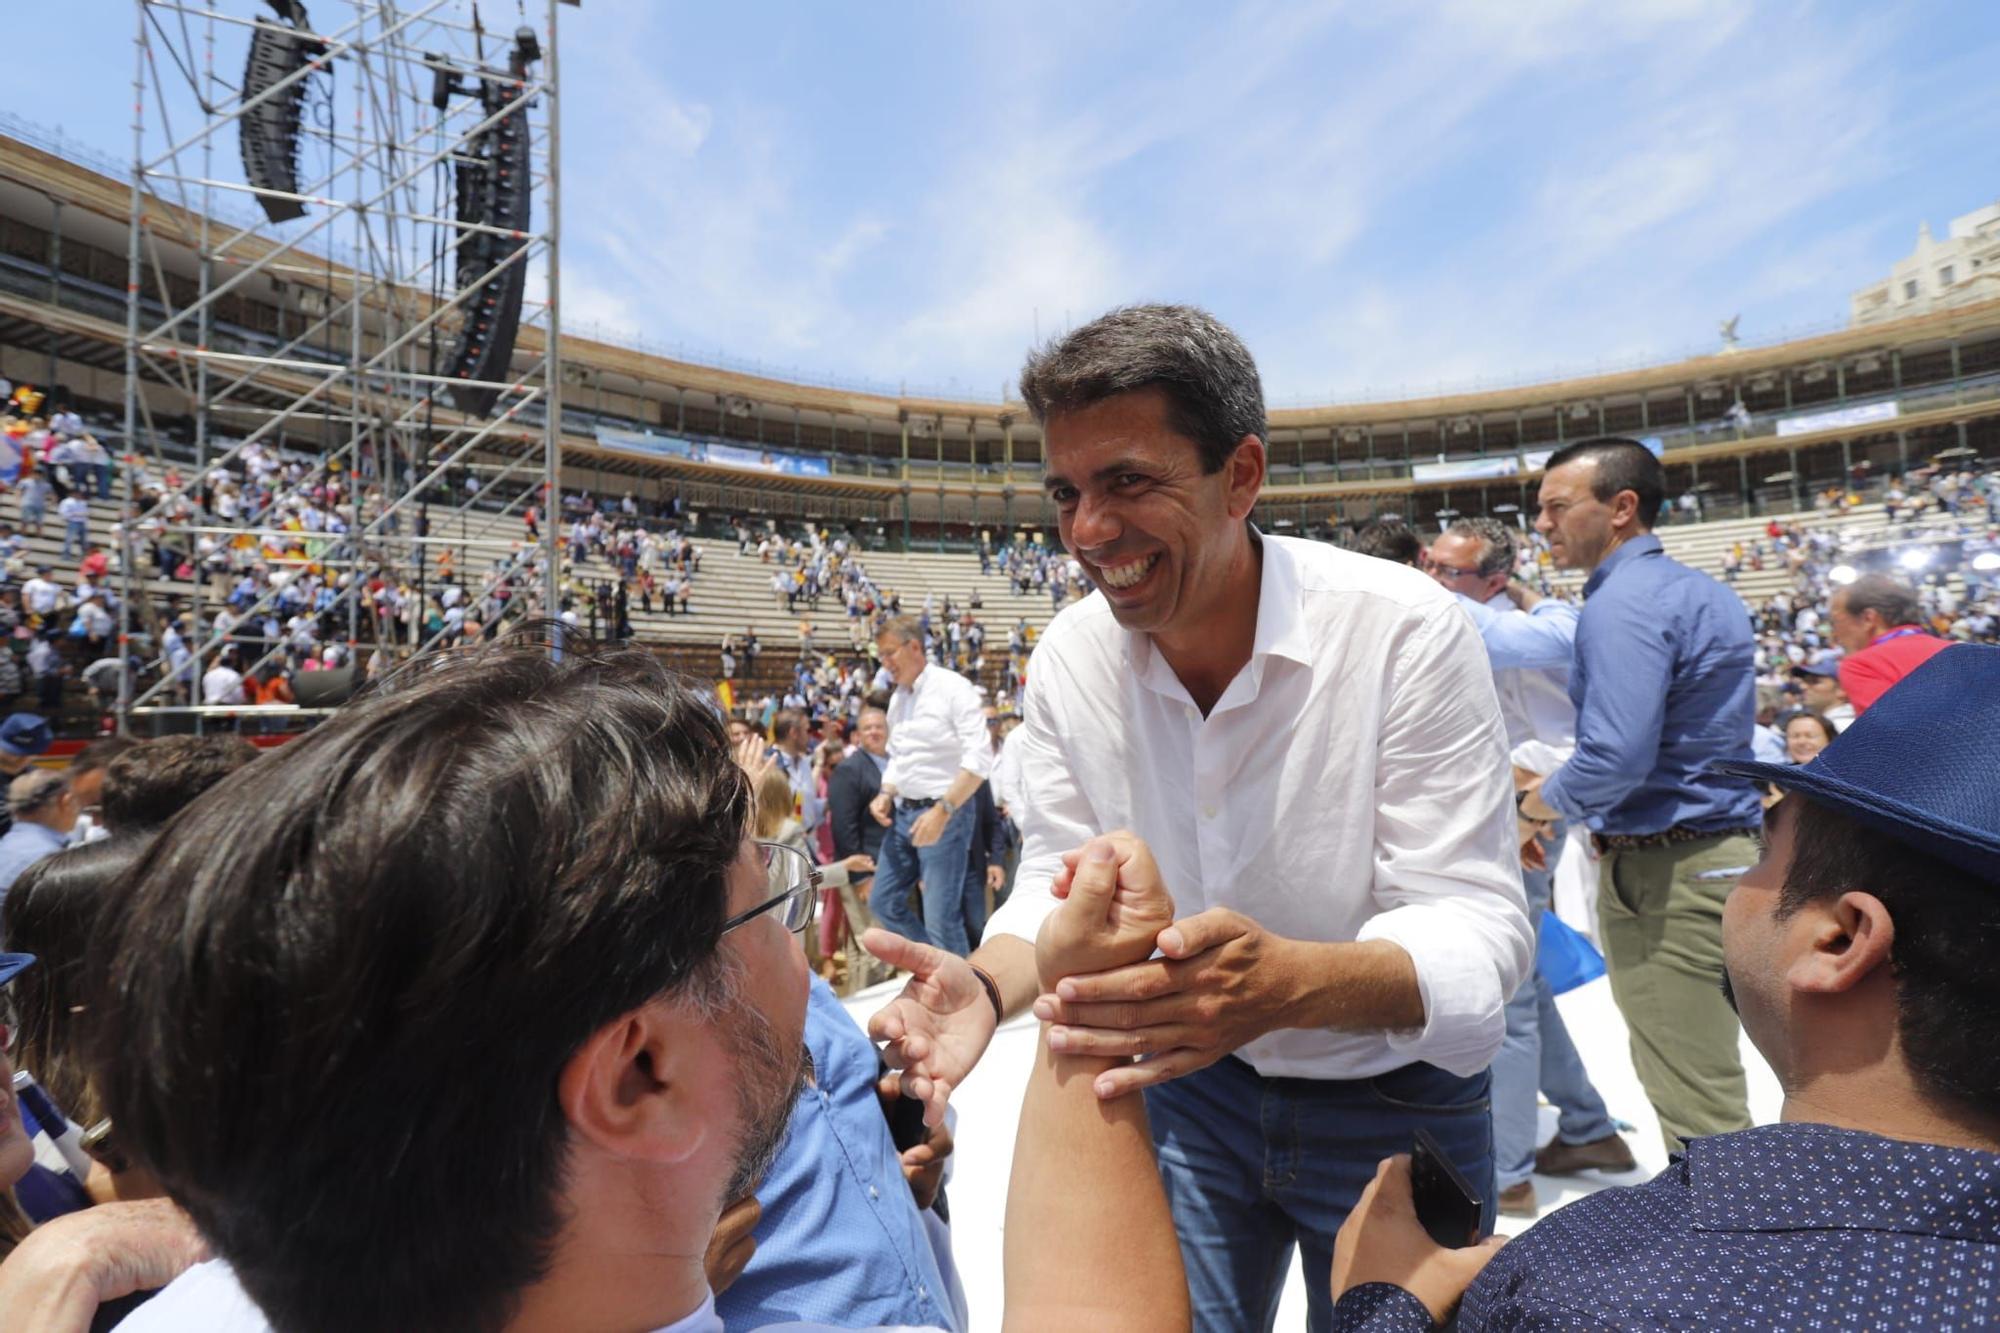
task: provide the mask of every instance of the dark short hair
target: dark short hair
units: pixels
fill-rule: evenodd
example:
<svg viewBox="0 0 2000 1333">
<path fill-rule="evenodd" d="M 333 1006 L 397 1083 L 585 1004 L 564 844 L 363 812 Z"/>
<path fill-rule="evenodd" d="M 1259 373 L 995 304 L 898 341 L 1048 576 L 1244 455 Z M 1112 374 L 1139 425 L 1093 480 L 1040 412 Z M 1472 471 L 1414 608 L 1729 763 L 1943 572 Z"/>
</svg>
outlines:
<svg viewBox="0 0 2000 1333">
<path fill-rule="evenodd" d="M 1835 589 L 1835 595 L 1841 597 L 1846 613 L 1857 616 L 1872 610 L 1879 614 L 1885 624 L 1895 626 L 1921 623 L 1923 616 L 1921 600 L 1914 589 L 1886 575 L 1873 573 L 1862 575 L 1847 585 Z"/>
<path fill-rule="evenodd" d="M 1445 534 L 1484 542 L 1486 549 L 1477 567 L 1477 572 L 1482 576 L 1511 571 L 1515 564 L 1519 541 L 1512 528 L 1490 516 L 1456 519 L 1443 530 Z"/>
<path fill-rule="evenodd" d="M 1349 548 L 1362 554 L 1414 567 L 1419 563 L 1422 543 L 1412 528 L 1400 518 L 1376 518 L 1363 523 L 1355 532 Z"/>
<path fill-rule="evenodd" d="M 1791 723 L 1802 718 L 1810 719 L 1819 727 L 1826 742 L 1830 744 L 1836 739 L 1839 733 L 1839 727 L 1823 714 L 1812 709 L 1794 708 L 1779 713 L 1774 720 L 1774 725 L 1781 733 L 1788 729 Z"/>
<path fill-rule="evenodd" d="M 804 714 L 799 710 L 787 708 L 778 710 L 773 716 L 771 726 L 771 736 L 774 743 L 782 743 L 791 737 L 794 732 L 806 728 L 807 722 Z"/>
<path fill-rule="evenodd" d="M 718 946 L 750 799 L 713 703 L 644 650 L 600 650 L 571 635 L 557 661 L 543 642 L 515 640 L 405 670 L 313 731 L 215 788 L 168 826 L 136 868 L 126 907 L 91 949 L 104 1099 L 123 1139 L 185 1209 L 275 1327 L 307 1333 L 364 1328 L 490 1329 L 501 1326 L 521 1290 L 545 1272 L 561 1227 L 568 1124 L 555 1092 L 564 1064 L 602 1026 L 663 995 L 722 1006 L 729 974 Z"/>
<path fill-rule="evenodd" d="M 1895 926 L 1890 963 L 1897 990 L 1899 1043 L 1920 1088 L 1988 1118 L 2000 1112 L 2000 1046 L 1992 1036 L 2000 1027 L 2000 956 L 1991 943 L 2000 936 L 2000 882 L 1982 878 L 1927 854 L 1919 842 L 1901 840 L 1793 793 L 1783 803 L 1800 805 L 1794 812 L 1792 863 L 1780 894 L 1779 919 L 1786 919 L 1811 902 L 1828 900 L 1850 890 L 1866 891 L 1883 901 Z"/>
<path fill-rule="evenodd" d="M 72 778 L 106 768 L 114 758 L 139 746 L 141 742 L 134 738 L 125 736 L 106 736 L 90 742 L 81 747 L 71 759 L 67 771 Z"/>
<path fill-rule="evenodd" d="M 1219 472 L 1245 436 L 1269 439 L 1263 391 L 1255 362 L 1239 337 L 1207 311 L 1190 305 L 1142 304 L 1118 308 L 1031 351 L 1020 375 L 1019 391 L 1038 424 L 1052 417 L 1086 408 L 1123 393 L 1158 387 L 1168 398 L 1168 427 L 1195 443 L 1204 473 Z"/>
<path fill-rule="evenodd" d="M 166 736 L 141 743 L 112 758 L 107 767 L 100 804 L 104 824 L 115 832 L 156 829 L 218 782 L 259 757 L 257 748 L 241 736 L 230 734 Z"/>
<path fill-rule="evenodd" d="M 113 910 L 147 840 L 142 837 L 116 837 L 58 851 L 30 865 L 9 890 L 0 909 L 0 935 L 8 951 L 35 954 L 38 964 L 17 977 L 10 987 L 21 1022 L 20 1044 L 15 1057 L 18 1066 L 30 1069 L 69 1118 L 87 1126 L 102 1116 L 83 1035 L 91 1011 L 85 1001 L 88 947 L 106 910 Z"/>
<path fill-rule="evenodd" d="M 1599 502 L 1610 503 L 1620 491 L 1633 490 L 1638 500 L 1636 515 L 1640 529 L 1650 531 L 1655 524 L 1665 496 L 1664 468 L 1659 458 L 1638 441 L 1626 437 L 1604 436 L 1577 442 L 1554 451 L 1544 466 L 1544 475 L 1565 464 L 1586 460 L 1595 462 L 1591 493 Z"/>
</svg>

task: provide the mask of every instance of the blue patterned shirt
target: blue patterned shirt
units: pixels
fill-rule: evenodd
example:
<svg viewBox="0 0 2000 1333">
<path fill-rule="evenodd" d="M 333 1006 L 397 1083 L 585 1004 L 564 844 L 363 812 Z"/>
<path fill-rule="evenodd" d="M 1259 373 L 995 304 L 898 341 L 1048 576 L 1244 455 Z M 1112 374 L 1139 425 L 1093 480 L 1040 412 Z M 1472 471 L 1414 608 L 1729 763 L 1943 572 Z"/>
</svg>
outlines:
<svg viewBox="0 0 2000 1333">
<path fill-rule="evenodd" d="M 1963 1330 L 2000 1324 L 2000 1154 L 1909 1142 L 1811 1123 L 1787 1123 L 1698 1139 L 1658 1177 L 1641 1186 L 1601 1191 L 1552 1214 L 1503 1248 L 1465 1294 L 1456 1327 L 1466 1333 L 1507 1330 L 1729 1329 L 1734 1333 L 1768 1330 Z M 1414 1333 L 1434 1326 L 1414 1295 L 1377 1282 L 1349 1291 L 1335 1307 L 1334 1333 Z"/>
</svg>

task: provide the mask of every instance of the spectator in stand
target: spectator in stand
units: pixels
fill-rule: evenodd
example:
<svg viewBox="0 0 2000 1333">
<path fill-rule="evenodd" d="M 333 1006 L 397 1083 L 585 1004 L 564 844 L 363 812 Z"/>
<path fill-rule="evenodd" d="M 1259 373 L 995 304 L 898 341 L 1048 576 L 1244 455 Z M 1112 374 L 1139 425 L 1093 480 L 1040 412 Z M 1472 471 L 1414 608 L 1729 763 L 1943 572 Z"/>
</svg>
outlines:
<svg viewBox="0 0 2000 1333">
<path fill-rule="evenodd" d="M 144 858 L 94 957 L 106 970 L 92 997 L 109 1109 L 121 1136 L 190 1210 L 219 1257 L 188 1272 L 134 1317 L 127 1333 L 451 1327 L 721 1333 L 703 1257 L 724 1206 L 772 1166 L 810 1068 L 804 1048 L 809 979 L 792 930 L 810 923 L 811 881 L 795 875 L 773 896 L 767 866 L 745 838 L 748 796 L 713 709 L 648 655 L 522 646 L 459 656 L 355 704 L 301 741 L 278 750 L 242 800 L 202 800 Z M 1185 1283 L 1137 1101 L 1104 1107 L 1088 1091 L 1111 1062 L 1052 1051 L 1043 1043 L 1029 1078 L 1008 1200 L 1007 1315 L 1015 1327 L 1135 1333 L 1188 1328 Z M 1037 945 L 1034 968 L 1047 979 L 1143 959 L 1172 906 L 1144 849 L 1102 840 L 1081 852 L 1069 893 Z M 382 1115 L 384 1089 L 421 1090 L 424 1114 Z M 394 1160 L 395 1170 L 340 1170 Z"/>
<path fill-rule="evenodd" d="M 885 830 L 869 904 L 886 929 L 962 958 L 971 950 L 964 913 L 965 870 L 976 828 L 973 799 L 993 764 L 978 693 L 968 680 L 928 661 L 919 624 L 910 617 L 891 617 L 875 637 L 879 652 L 896 685 L 888 713 L 890 757 L 869 810 Z M 921 916 L 911 908 L 921 881 Z"/>
<path fill-rule="evenodd" d="M 64 524 L 63 559 L 80 558 L 88 551 L 89 504 L 80 492 L 72 492 L 58 504 L 58 513 Z"/>
<path fill-rule="evenodd" d="M 0 780 L 10 780 L 28 771 L 34 758 L 47 752 L 53 743 L 52 729 L 43 717 L 30 713 L 14 713 L 0 721 Z M 0 836 L 11 828 L 12 816 L 7 804 L 0 801 Z"/>
<path fill-rule="evenodd" d="M 1755 719 L 1755 648 L 1741 599 L 1721 582 L 1669 559 L 1653 529 L 1665 491 L 1661 461 L 1638 441 L 1606 436 L 1558 449 L 1545 466 L 1537 522 L 1560 566 L 1588 571 L 1569 692 L 1577 707 L 1576 750 L 1561 767 L 1520 794 L 1519 809 L 1529 819 L 1583 821 L 1600 849 L 1599 926 L 1613 993 L 1630 1031 L 1633 1062 L 1672 1153 L 1687 1139 L 1743 1128 L 1750 1123 L 1736 1017 L 1723 1000 L 1719 913 L 1735 869 L 1754 863 L 1762 808 L 1752 784 L 1710 768 L 1716 762 L 1749 760 Z"/>
<path fill-rule="evenodd" d="M 82 809 L 64 773 L 37 769 L 14 778 L 7 787 L 7 805 L 13 821 L 5 835 L 0 835 L 0 905 L 4 905 L 6 893 L 26 869 L 40 859 L 66 847 Z"/>
<path fill-rule="evenodd" d="M 1409 525 L 1399 518 L 1379 518 L 1369 520 L 1357 529 L 1350 549 L 1361 554 L 1413 567 L 1419 567 L 1423 549 L 1421 541 Z"/>
<path fill-rule="evenodd" d="M 1838 737 L 1839 729 L 1831 721 L 1819 713 L 1807 710 L 1799 710 L 1784 716 L 1783 723 L 1787 755 L 1786 762 L 1797 766 L 1809 763 Z"/>
<path fill-rule="evenodd" d="M 20 481 L 18 491 L 20 525 L 23 531 L 37 538 L 42 536 L 48 501 L 52 493 L 52 487 L 46 476 L 37 471 L 32 472 Z"/>
<path fill-rule="evenodd" d="M 810 750 L 813 738 L 805 714 L 797 709 L 787 708 L 775 713 L 771 723 L 772 748 L 771 756 L 788 778 L 796 795 L 799 811 L 808 837 L 815 835 L 824 817 L 823 802 L 816 789 Z"/>
<path fill-rule="evenodd" d="M 1792 667 L 1789 676 L 1801 686 L 1803 706 L 1820 715 L 1840 729 L 1852 724 L 1856 711 L 1840 682 L 1839 663 L 1835 660 L 1828 660 Z"/>
<path fill-rule="evenodd" d="M 1493 672 L 1518 792 L 1561 765 L 1574 751 L 1576 711 L 1569 692 L 1577 619 L 1576 608 L 1509 582 L 1518 554 L 1513 530 L 1489 517 L 1452 522 L 1430 546 L 1426 566 L 1432 577 L 1454 594 L 1479 629 Z M 1575 1049 L 1547 981 L 1537 968 L 1506 1003 L 1506 1036 L 1492 1063 L 1492 1100 L 1498 1211 L 1531 1218 L 1540 1212 L 1532 1174 L 1566 1175 L 1586 1170 L 1630 1171 L 1637 1165 Z M 1530 924 L 1539 931 L 1542 915 L 1553 908 L 1553 877 L 1567 839 L 1564 824 L 1532 824 L 1517 818 L 1517 832 Z M 1559 1113 L 1556 1140 L 1539 1152 L 1539 1102 L 1544 1095 Z"/>
<path fill-rule="evenodd" d="M 885 711 L 867 706 L 860 712 L 855 729 L 855 747 L 835 769 L 828 781 L 827 806 L 834 855 L 838 858 L 861 854 L 878 860 L 886 830 L 869 815 L 869 807 L 879 790 L 888 761 L 888 725 Z M 872 879 L 864 877 L 852 886 L 856 901 L 848 906 L 851 932 L 857 939 L 873 916 L 863 906 Z"/>
<path fill-rule="evenodd" d="M 215 733 L 163 737 L 143 742 L 114 756 L 105 767 L 100 800 L 102 824 L 118 837 L 134 836 L 155 830 L 208 789 L 258 757 L 259 751 L 252 743 L 237 735 Z"/>
<path fill-rule="evenodd" d="M 1966 645 L 1935 655 L 1806 767 L 1731 762 L 1735 774 L 1787 790 L 1768 818 L 1763 852 L 1730 892 L 1722 916 L 1729 1000 L 1784 1091 L 1781 1123 L 1699 1138 L 1648 1185 L 1600 1192 L 1565 1208 L 1502 1247 L 1441 1250 L 1416 1221 L 1406 1160 L 1387 1161 L 1339 1237 L 1334 1276 L 1341 1328 L 1361 1333 L 1426 1333 L 1444 1321 L 1465 1333 L 1507 1330 L 1711 1329 L 1766 1333 L 1804 1329 L 1932 1329 L 1985 1327 L 2000 1267 L 2000 1046 L 1992 1040 L 2000 1019 L 2000 885 L 2000 734 L 1956 720 L 2000 714 L 2000 650 Z"/>
<path fill-rule="evenodd" d="M 228 647 L 218 654 L 214 666 L 204 674 L 202 682 L 203 704 L 210 706 L 242 705 L 248 702 L 242 674 L 236 668 L 237 656 L 235 647 Z"/>
<path fill-rule="evenodd" d="M 1926 631 L 1921 603 L 1913 589 L 1883 575 L 1868 573 L 1835 590 L 1830 601 L 1830 627 L 1833 640 L 1845 653 L 1838 666 L 1840 684 L 1857 715 L 1863 712 L 1893 685 L 1951 642 Z"/>
</svg>

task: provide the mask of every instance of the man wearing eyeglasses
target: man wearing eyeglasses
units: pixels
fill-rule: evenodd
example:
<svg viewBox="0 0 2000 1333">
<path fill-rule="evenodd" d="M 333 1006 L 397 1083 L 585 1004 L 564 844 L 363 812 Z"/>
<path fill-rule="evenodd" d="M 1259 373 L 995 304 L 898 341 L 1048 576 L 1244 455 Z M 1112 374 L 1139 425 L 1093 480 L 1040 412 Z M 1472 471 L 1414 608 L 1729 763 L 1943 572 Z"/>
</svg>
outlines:
<svg viewBox="0 0 2000 1333">
<path fill-rule="evenodd" d="M 102 1091 L 120 1132 L 191 1214 L 218 1257 L 189 1271 L 125 1325 L 134 1333 L 451 1327 L 721 1333 L 703 1260 L 722 1209 L 771 1164 L 802 1082 L 808 966 L 794 933 L 811 922 L 812 876 L 745 840 L 749 796 L 710 700 L 674 678 L 648 653 L 513 645 L 482 649 L 409 675 L 260 762 L 255 801 L 205 800 L 188 809 L 144 862 L 103 944 L 114 966 L 93 1001 L 105 1048 L 119 1050 Z M 1102 1107 L 1091 1089 L 1113 1061 L 1052 1050 L 1044 1039 L 1029 1080 L 1009 1197 L 1006 1262 L 1010 1327 L 1148 1333 L 1187 1329 L 1186 1286 L 1138 1100 Z M 1062 876 L 1066 894 L 1030 950 L 1040 982 L 1139 961 L 1174 908 L 1143 845 L 1108 837 L 1074 853 Z M 782 1327 L 807 1332 L 852 1324 L 809 1314 Z"/>
</svg>

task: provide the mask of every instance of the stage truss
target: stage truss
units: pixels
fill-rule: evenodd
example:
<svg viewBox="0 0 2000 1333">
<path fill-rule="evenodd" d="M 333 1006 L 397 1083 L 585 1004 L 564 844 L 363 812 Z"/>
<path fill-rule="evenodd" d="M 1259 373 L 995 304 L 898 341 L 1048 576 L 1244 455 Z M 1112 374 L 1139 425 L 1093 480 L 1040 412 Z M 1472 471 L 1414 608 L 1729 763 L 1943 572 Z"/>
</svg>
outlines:
<svg viewBox="0 0 2000 1333">
<path fill-rule="evenodd" d="M 337 594 L 325 615 L 357 666 L 380 648 L 396 659 L 434 649 L 445 635 L 380 623 L 367 592 L 380 577 L 426 592 L 451 563 L 474 598 L 486 571 L 504 569 L 514 593 L 507 618 L 554 613 L 558 600 L 560 420 L 557 0 L 478 5 L 469 0 L 314 0 L 305 10 L 273 0 L 277 21 L 253 0 L 135 0 L 133 166 L 129 236 L 119 633 L 124 654 L 145 664 L 124 672 L 116 711 L 121 731 L 239 710 L 203 707 L 200 681 L 229 645 L 212 620 L 235 580 L 212 581 L 198 556 L 203 543 L 259 543 L 271 527 L 228 525 L 203 509 L 204 481 L 221 468 L 241 478 L 252 445 L 298 459 L 311 484 L 337 478 L 349 487 L 349 531 L 307 537 L 304 557 L 270 565 L 292 579 L 315 567 Z M 493 170 L 501 130 L 525 139 L 527 211 L 492 226 L 460 176 Z M 514 269 L 523 276 L 519 344 L 483 376 L 465 374 L 466 322 L 484 320 Z M 287 97 L 298 110 L 296 189 L 252 189 L 241 134 L 264 134 Z M 287 649 L 247 629 L 279 602 L 276 586 L 238 610 L 237 665 L 246 677 Z M 245 72 L 253 39 L 280 53 L 299 42 L 295 69 L 256 88 Z M 232 298 L 277 304 L 277 336 L 229 325 Z M 195 565 L 192 581 L 148 562 L 153 533 Z M 178 622 L 191 657 L 179 672 L 166 663 L 167 628 Z M 542 512 L 540 543 L 522 541 L 527 506 Z M 165 490 L 151 502 L 138 489 L 142 469 Z"/>
</svg>

